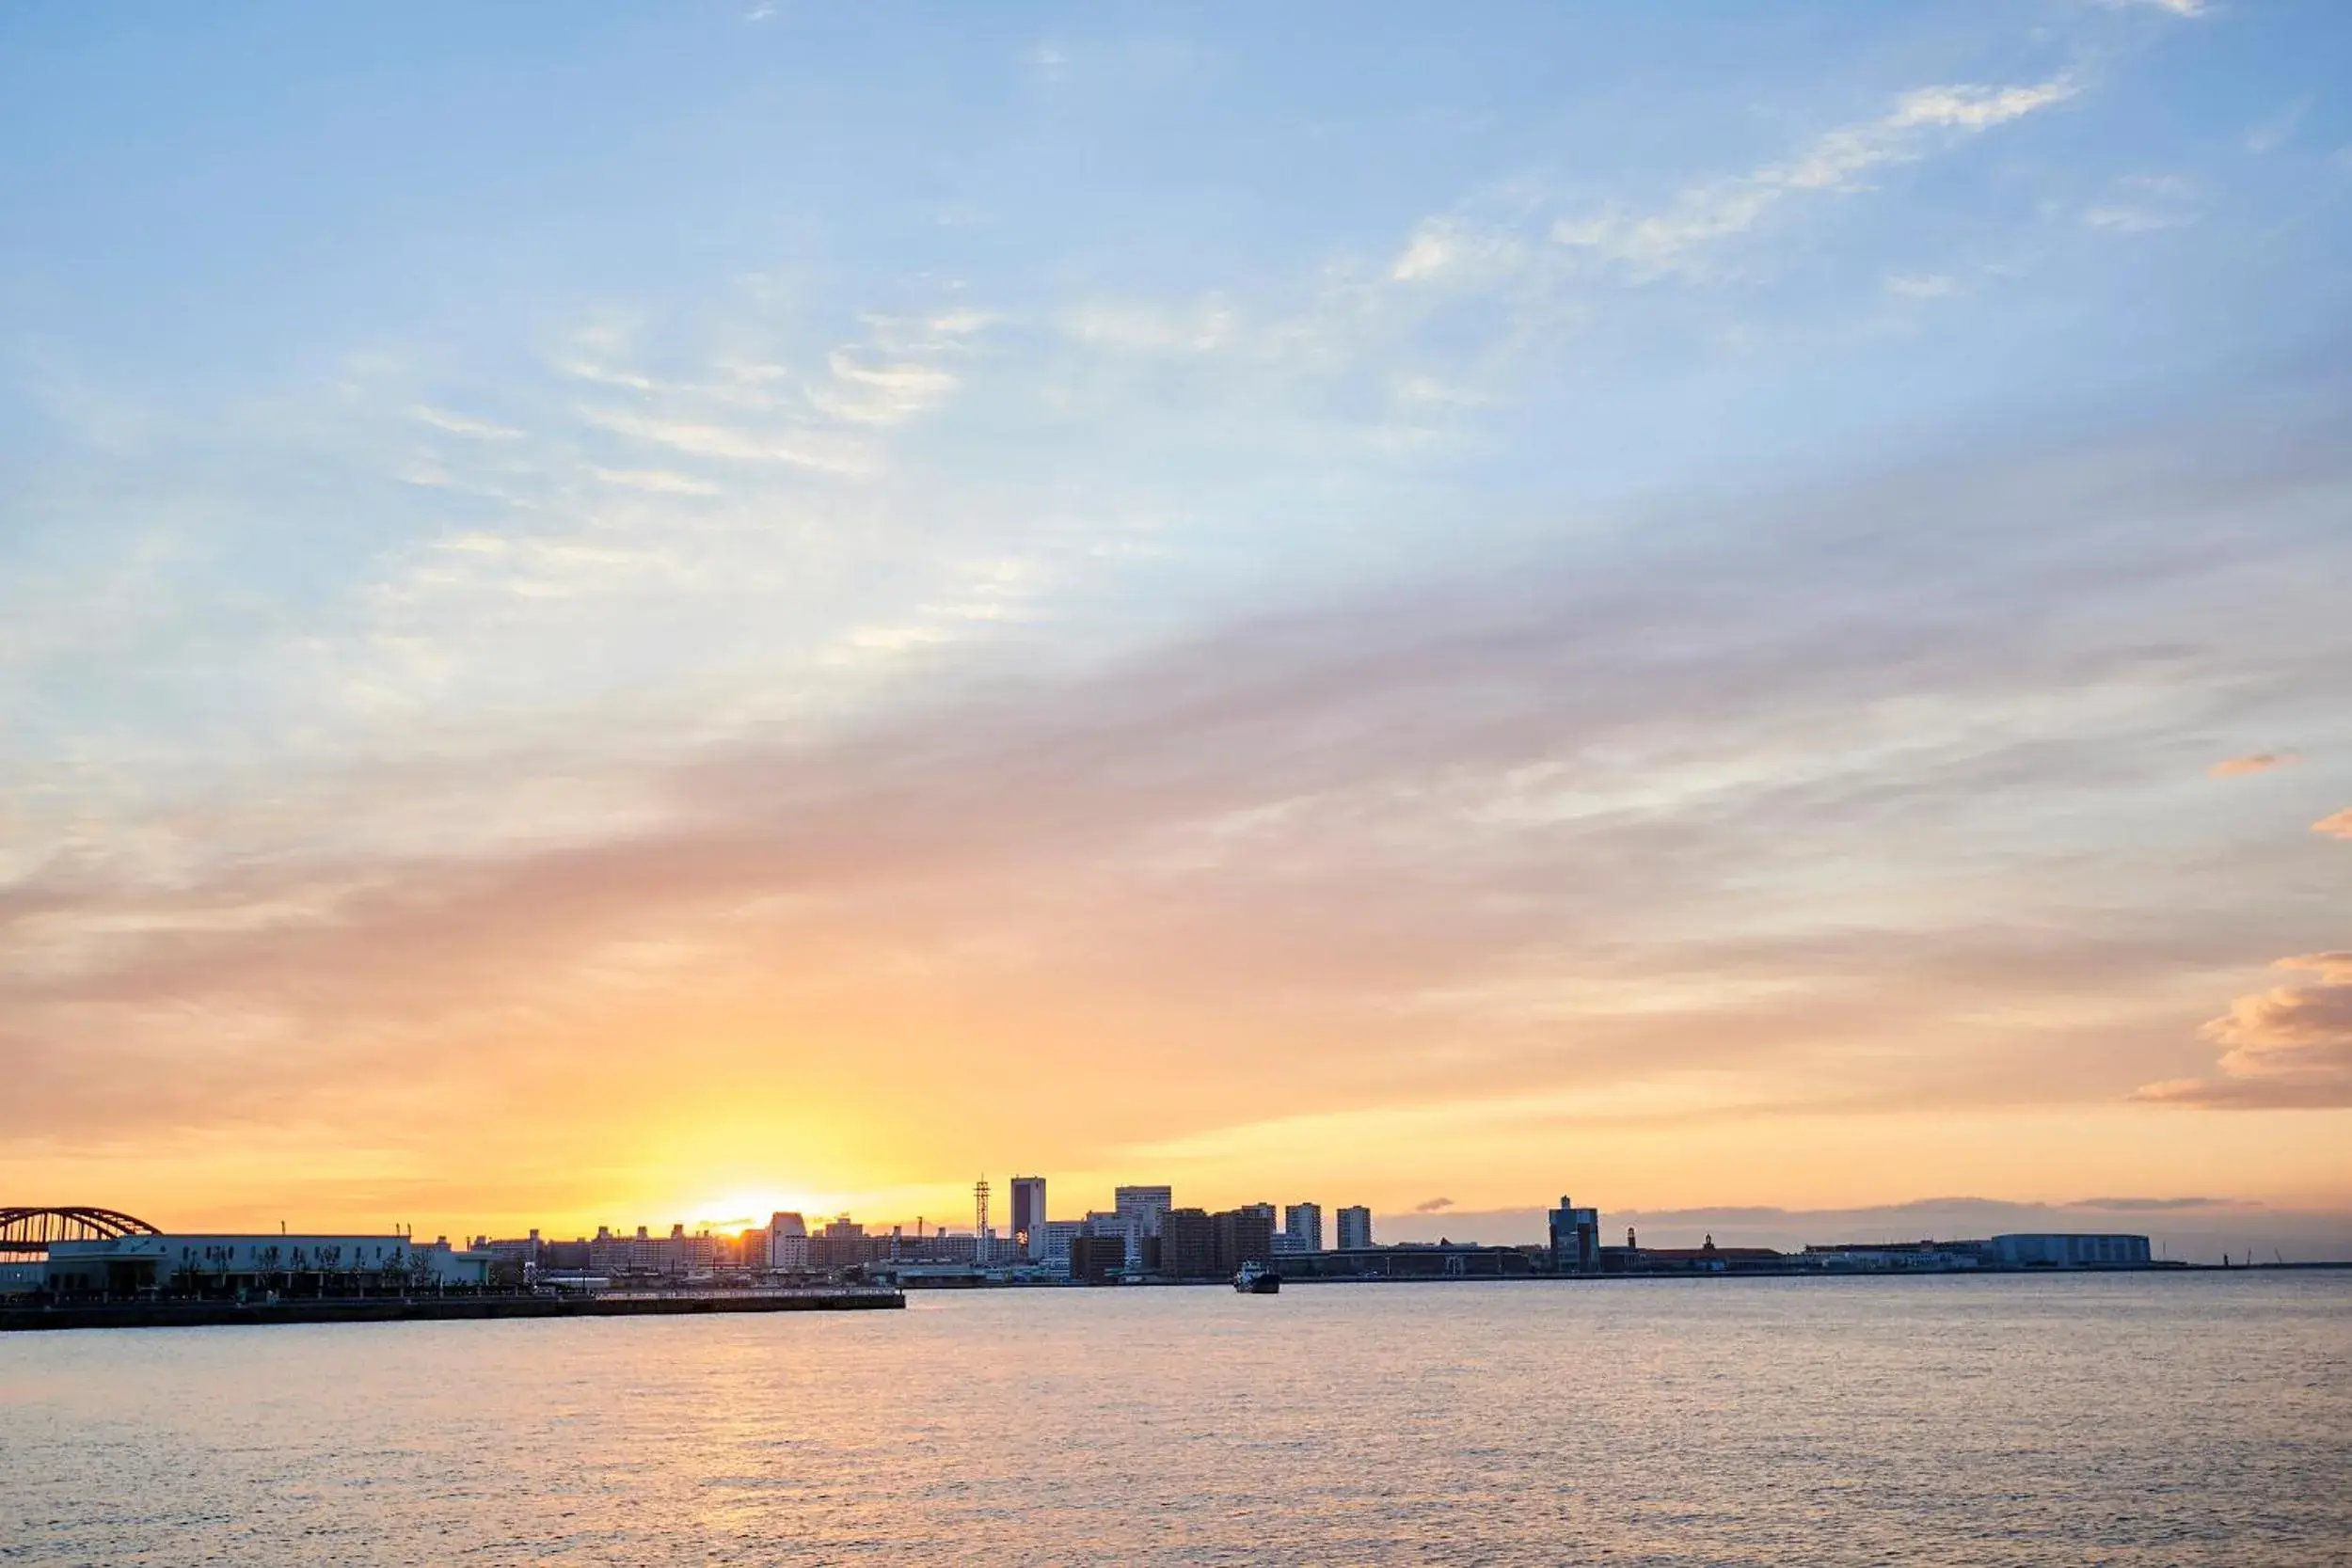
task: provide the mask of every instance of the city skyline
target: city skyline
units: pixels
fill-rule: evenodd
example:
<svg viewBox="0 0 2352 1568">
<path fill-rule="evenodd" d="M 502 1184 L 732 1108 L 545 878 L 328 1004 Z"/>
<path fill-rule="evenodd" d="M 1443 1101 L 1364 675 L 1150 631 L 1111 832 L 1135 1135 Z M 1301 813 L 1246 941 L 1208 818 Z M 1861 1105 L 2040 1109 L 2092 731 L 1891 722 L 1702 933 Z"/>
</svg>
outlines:
<svg viewBox="0 0 2352 1568">
<path fill-rule="evenodd" d="M 1520 1227 L 1562 1184 L 1611 1213 L 1846 1214 L 1965 1200 L 2144 1229 L 2352 1238 L 2352 111 L 2342 7 L 2158 0 L 1796 1 L 1690 22 L 1668 8 L 1501 6 L 1472 28 L 1311 4 L 1276 15 L 1052 7 L 906 14 L 791 6 L 0 10 L 0 1198 L 111 1205 L 188 1227 L 476 1230 L 840 1212 L 964 1216 L 977 1172 L 1045 1171 L 1057 1209 L 1145 1175 L 1198 1205 L 1359 1203 L 1413 1231 Z"/>
</svg>

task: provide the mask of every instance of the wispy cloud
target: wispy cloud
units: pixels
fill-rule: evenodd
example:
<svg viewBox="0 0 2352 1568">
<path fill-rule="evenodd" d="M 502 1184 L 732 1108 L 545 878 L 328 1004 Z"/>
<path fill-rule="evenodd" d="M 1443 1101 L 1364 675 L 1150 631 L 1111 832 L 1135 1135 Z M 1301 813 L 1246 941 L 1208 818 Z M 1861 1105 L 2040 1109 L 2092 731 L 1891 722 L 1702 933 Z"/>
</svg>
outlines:
<svg viewBox="0 0 2352 1568">
<path fill-rule="evenodd" d="M 958 385 L 955 375 L 937 367 L 913 362 L 862 364 L 848 352 L 836 351 L 827 358 L 833 385 L 808 389 L 809 404 L 819 412 L 856 423 L 895 424 L 940 405 Z"/>
<path fill-rule="evenodd" d="M 2231 757 L 2213 764 L 2208 769 L 2209 776 L 2218 778 L 2240 777 L 2263 773 L 2296 765 L 2303 759 L 2293 752 L 2263 752 Z"/>
<path fill-rule="evenodd" d="M 1703 256 L 1718 244 L 1746 233 L 1787 201 L 1808 194 L 1854 191 L 1870 171 L 1924 157 L 1938 131 L 1968 137 L 2068 100 L 2078 90 L 2072 77 L 2059 76 L 2038 84 L 2005 87 L 1953 85 L 1923 87 L 1904 94 L 1880 118 L 1825 132 L 1790 159 L 1761 166 L 1745 176 L 1693 185 L 1665 210 L 1639 214 L 1617 210 L 1555 222 L 1550 234 L 1556 243 L 1617 265 L 1637 279 L 1698 273 Z"/>
<path fill-rule="evenodd" d="M 492 422 L 453 413 L 428 405 L 419 404 L 412 411 L 412 417 L 421 422 L 447 433 L 475 439 L 507 441 L 519 439 L 524 435 L 522 431 Z"/>
<path fill-rule="evenodd" d="M 2346 840 L 2352 840 L 2352 806 L 2328 816 L 2312 824 L 2312 831 L 2321 834 Z"/>
<path fill-rule="evenodd" d="M 648 469 L 619 470 L 596 467 L 589 471 L 597 482 L 609 485 L 655 493 L 687 496 L 712 496 L 720 493 L 720 487 L 711 483 L 669 470 Z"/>
<path fill-rule="evenodd" d="M 2276 150 L 2289 140 L 2315 103 L 2314 98 L 2308 93 L 2294 100 L 2249 129 L 2243 139 L 2242 145 L 2249 154 L 2261 156 Z"/>
<path fill-rule="evenodd" d="M 2085 210 L 2082 220 L 2090 228 L 2126 235 L 2148 233 L 2185 227 L 2197 221 L 2196 189 L 2189 182 L 2173 175 L 2134 175 L 2118 182 L 2114 198 Z"/>
<path fill-rule="evenodd" d="M 773 463 L 852 477 L 873 471 L 876 455 L 859 444 L 816 431 L 797 430 L 771 431 L 699 421 L 666 419 L 607 407 L 583 407 L 579 413 L 587 423 L 618 435 L 664 446 L 681 452 L 739 461 Z"/>
<path fill-rule="evenodd" d="M 1473 282 L 1513 271 L 1526 260 L 1526 245 L 1514 235 L 1475 227 L 1454 218 L 1431 218 L 1418 227 L 1391 269 L 1393 281 L 1412 282 L 1441 277 Z"/>
<path fill-rule="evenodd" d="M 1108 349 L 1154 354 L 1200 354 L 1217 350 L 1235 341 L 1237 321 L 1234 310 L 1221 296 L 1212 295 L 1185 308 L 1130 302 L 1100 301 L 1078 306 L 1064 313 L 1061 324 L 1067 335 Z"/>
<path fill-rule="evenodd" d="M 1449 1197 L 1438 1196 L 1422 1201 L 1414 1206 L 1413 1212 L 1426 1214 L 1441 1212 L 1454 1207 L 1454 1200 Z"/>
</svg>

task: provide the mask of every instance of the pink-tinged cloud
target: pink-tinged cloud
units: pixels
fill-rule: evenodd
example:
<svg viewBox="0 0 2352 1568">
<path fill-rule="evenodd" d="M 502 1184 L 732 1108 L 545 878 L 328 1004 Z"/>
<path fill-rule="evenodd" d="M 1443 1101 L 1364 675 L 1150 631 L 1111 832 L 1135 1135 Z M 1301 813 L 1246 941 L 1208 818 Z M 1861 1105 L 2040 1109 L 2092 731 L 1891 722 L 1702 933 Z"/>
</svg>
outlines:
<svg viewBox="0 0 2352 1568">
<path fill-rule="evenodd" d="M 2320 983 L 2280 988 L 2236 999 L 2226 1014 L 2204 1024 L 2201 1034 L 2228 1049 L 2218 1061 L 2219 1075 L 2212 1079 L 2173 1080 L 2143 1085 L 2133 1098 L 2144 1101 L 2235 1108 L 2335 1108 L 2352 1106 L 2352 951 L 2330 951 L 2280 959 L 2275 967 L 2317 974 Z"/>
<path fill-rule="evenodd" d="M 2262 773 L 2295 765 L 2302 760 L 2299 754 L 2289 752 L 2264 752 L 2227 758 L 2213 765 L 2208 770 L 2209 776 L 2219 778 L 2240 777 Z"/>
<path fill-rule="evenodd" d="M 2352 807 L 2348 807 L 2312 823 L 2312 831 L 2328 836 L 2352 841 Z"/>
</svg>

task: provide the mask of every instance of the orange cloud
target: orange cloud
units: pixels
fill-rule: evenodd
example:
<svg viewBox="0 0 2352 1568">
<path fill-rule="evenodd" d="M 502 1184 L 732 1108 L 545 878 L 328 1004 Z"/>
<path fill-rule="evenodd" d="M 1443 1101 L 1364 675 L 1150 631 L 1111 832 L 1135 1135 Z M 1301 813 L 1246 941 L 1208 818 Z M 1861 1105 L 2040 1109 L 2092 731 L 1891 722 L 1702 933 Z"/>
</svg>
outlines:
<svg viewBox="0 0 2352 1568">
<path fill-rule="evenodd" d="M 2280 959 L 2274 967 L 2316 973 L 2319 984 L 2278 988 L 2237 999 L 2224 1016 L 2206 1022 L 2201 1033 L 2229 1048 L 2217 1063 L 2221 1076 L 2209 1080 L 2175 1080 L 2143 1085 L 2133 1098 L 2145 1101 L 2224 1107 L 2270 1108 L 2352 1106 L 2352 951 L 2330 951 Z"/>
<path fill-rule="evenodd" d="M 2208 770 L 2209 776 L 2219 778 L 2246 776 L 2268 771 L 2298 763 L 2302 760 L 2298 753 L 2264 752 L 2232 757 L 2214 764 Z"/>
<path fill-rule="evenodd" d="M 2352 841 L 2352 806 L 2328 816 L 2312 824 L 2312 831 L 2329 836 Z"/>
</svg>

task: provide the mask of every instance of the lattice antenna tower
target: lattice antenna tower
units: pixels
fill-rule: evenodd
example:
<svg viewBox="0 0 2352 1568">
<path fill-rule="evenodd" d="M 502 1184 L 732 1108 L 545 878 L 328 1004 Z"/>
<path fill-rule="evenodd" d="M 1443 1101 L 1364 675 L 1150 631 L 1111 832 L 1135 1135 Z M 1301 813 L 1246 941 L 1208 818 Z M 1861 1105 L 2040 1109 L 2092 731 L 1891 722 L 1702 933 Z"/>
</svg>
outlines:
<svg viewBox="0 0 2352 1568">
<path fill-rule="evenodd" d="M 977 1259 L 983 1262 L 988 1261 L 986 1254 L 988 1233 L 991 1187 L 984 1176 L 975 1184 L 976 1221 L 975 1243 Z"/>
</svg>

